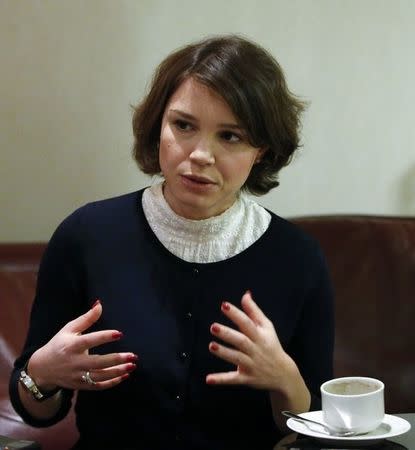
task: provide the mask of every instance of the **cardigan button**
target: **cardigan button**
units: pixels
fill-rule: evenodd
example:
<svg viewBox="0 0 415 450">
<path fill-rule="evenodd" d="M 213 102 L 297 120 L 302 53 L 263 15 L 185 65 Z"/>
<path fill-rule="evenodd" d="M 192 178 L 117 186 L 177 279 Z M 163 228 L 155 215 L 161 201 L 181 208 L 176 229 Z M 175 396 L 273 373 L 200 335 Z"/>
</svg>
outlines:
<svg viewBox="0 0 415 450">
<path fill-rule="evenodd" d="M 186 360 L 188 358 L 188 354 L 186 352 L 182 352 L 180 355 L 180 356 L 182 360 Z"/>
<path fill-rule="evenodd" d="M 193 274 L 196 276 L 200 275 L 199 274 L 199 269 L 197 268 L 193 268 Z"/>
<path fill-rule="evenodd" d="M 189 319 L 193 318 L 192 317 L 192 313 L 191 312 L 187 312 L 186 314 L 186 318 Z"/>
</svg>

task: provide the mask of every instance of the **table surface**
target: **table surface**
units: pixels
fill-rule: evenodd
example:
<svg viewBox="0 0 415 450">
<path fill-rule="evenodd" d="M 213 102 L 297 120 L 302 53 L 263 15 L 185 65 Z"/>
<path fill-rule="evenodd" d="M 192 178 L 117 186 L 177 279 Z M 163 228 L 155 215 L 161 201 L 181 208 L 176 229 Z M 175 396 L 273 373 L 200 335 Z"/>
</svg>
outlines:
<svg viewBox="0 0 415 450">
<path fill-rule="evenodd" d="M 409 413 L 405 414 L 395 414 L 395 415 L 403 418 L 411 423 L 411 429 L 405 434 L 380 442 L 379 445 L 350 447 L 350 449 L 359 450 L 363 449 L 396 450 L 415 450 L 415 413 Z M 273 450 L 293 450 L 302 449 L 325 450 L 336 449 L 330 444 L 324 444 L 312 439 L 301 439 L 297 440 L 297 433 L 292 433 L 277 443 Z M 347 447 L 339 447 L 338 450 L 344 449 Z"/>
</svg>

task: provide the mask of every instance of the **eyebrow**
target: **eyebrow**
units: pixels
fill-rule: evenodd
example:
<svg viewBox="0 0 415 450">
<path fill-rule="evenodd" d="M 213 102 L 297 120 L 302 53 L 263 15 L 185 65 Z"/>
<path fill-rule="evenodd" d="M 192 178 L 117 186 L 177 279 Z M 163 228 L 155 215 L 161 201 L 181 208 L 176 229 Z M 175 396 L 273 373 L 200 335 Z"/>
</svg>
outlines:
<svg viewBox="0 0 415 450">
<path fill-rule="evenodd" d="M 198 119 L 192 115 L 183 111 L 176 109 L 172 109 L 168 112 L 173 112 L 189 120 L 196 122 L 198 122 Z M 217 125 L 221 128 L 226 128 L 239 130 L 244 131 L 244 128 L 234 123 L 221 123 Z"/>
</svg>

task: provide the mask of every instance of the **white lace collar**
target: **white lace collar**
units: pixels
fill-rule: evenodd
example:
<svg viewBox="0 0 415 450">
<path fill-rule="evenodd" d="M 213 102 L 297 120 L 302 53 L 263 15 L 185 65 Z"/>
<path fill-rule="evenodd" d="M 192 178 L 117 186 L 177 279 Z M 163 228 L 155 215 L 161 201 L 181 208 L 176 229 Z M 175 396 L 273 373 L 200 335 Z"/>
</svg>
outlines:
<svg viewBox="0 0 415 450">
<path fill-rule="evenodd" d="M 144 191 L 142 201 L 145 216 L 151 228 L 161 243 L 174 255 L 188 262 L 203 263 L 216 262 L 227 259 L 240 253 L 258 240 L 267 229 L 271 219 L 270 214 L 263 208 L 244 194 L 240 195 L 233 205 L 220 215 L 211 218 L 200 220 L 187 219 L 177 215 L 170 207 L 164 198 L 161 182 L 148 188 Z"/>
</svg>

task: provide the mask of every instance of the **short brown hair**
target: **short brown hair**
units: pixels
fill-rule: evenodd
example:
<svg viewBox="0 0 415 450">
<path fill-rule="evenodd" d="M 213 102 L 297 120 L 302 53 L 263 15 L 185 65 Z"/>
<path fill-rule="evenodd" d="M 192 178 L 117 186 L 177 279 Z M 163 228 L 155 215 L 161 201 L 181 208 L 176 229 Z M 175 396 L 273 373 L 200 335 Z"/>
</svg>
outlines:
<svg viewBox="0 0 415 450">
<path fill-rule="evenodd" d="M 135 108 L 132 121 L 134 137 L 133 155 L 138 165 L 144 173 L 154 175 L 160 173 L 158 148 L 163 114 L 170 97 L 185 79 L 192 77 L 218 93 L 226 102 L 247 133 L 251 146 L 267 149 L 259 163 L 255 164 L 243 187 L 255 195 L 262 195 L 278 185 L 278 172 L 291 161 L 293 153 L 300 145 L 299 135 L 301 114 L 305 107 L 305 103 L 292 94 L 288 89 L 283 72 L 277 61 L 263 48 L 245 38 L 235 35 L 227 35 L 208 38 L 188 45 L 173 52 L 159 65 L 153 77 L 149 92 L 142 102 Z"/>
</svg>

